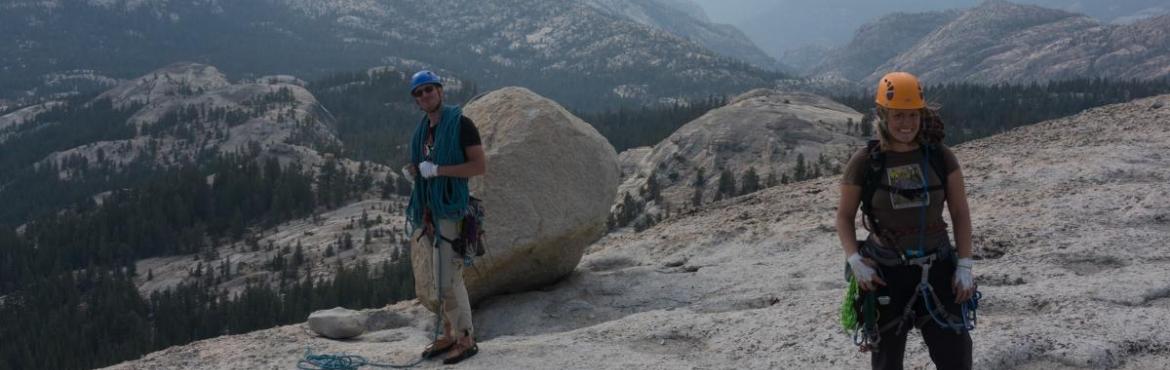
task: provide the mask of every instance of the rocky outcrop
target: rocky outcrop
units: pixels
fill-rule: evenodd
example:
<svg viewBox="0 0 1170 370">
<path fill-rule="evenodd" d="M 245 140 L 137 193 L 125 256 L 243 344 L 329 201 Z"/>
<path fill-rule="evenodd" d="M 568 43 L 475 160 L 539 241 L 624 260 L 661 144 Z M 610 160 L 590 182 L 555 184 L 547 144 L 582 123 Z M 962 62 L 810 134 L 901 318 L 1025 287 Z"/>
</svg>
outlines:
<svg viewBox="0 0 1170 370">
<path fill-rule="evenodd" d="M 858 129 L 862 115 L 848 107 L 818 95 L 759 89 L 738 96 L 725 106 L 711 111 L 689 123 L 655 146 L 651 152 L 640 156 L 638 169 L 624 179 L 618 194 L 629 194 L 636 199 L 643 198 L 644 189 L 652 177 L 660 195 L 654 200 L 659 207 L 679 209 L 721 198 L 737 195 L 742 189 L 744 176 L 750 171 L 757 177 L 760 187 L 773 186 L 788 179 L 792 181 L 814 177 L 814 173 L 829 173 L 844 164 L 840 161 L 864 141 Z M 728 172 L 735 181 L 735 193 L 720 194 L 720 175 Z"/>
<path fill-rule="evenodd" d="M 623 181 L 641 171 L 642 168 L 647 166 L 643 163 L 653 151 L 653 147 L 646 146 L 628 149 L 618 154 L 618 160 L 621 171 L 621 177 Z"/>
<path fill-rule="evenodd" d="M 530 368 L 864 368 L 868 362 L 833 317 L 845 287 L 840 274 L 844 261 L 833 225 L 840 178 L 829 177 L 771 188 L 674 218 L 642 233 L 613 233 L 592 245 L 573 276 L 547 289 L 499 297 L 481 304 L 474 312 L 481 354 L 458 366 L 469 369 Z M 1170 315 L 1170 226 L 1170 104 L 1170 94 L 1101 108 L 959 145 L 954 150 L 963 167 L 973 216 L 976 256 L 975 275 L 984 296 L 974 337 L 974 368 L 994 370 L 1071 368 L 1158 369 L 1170 360 L 1170 332 L 1159 330 Z M 405 363 L 414 359 L 430 337 L 432 316 L 413 301 L 372 312 L 367 334 L 353 341 L 339 342 L 311 336 L 295 325 L 207 340 L 154 353 L 115 369 L 292 368 L 308 346 L 316 353 L 350 353 L 379 362 Z M 918 338 L 909 339 L 906 368 L 930 368 L 927 351 Z"/>
<path fill-rule="evenodd" d="M 607 212 L 614 198 L 619 172 L 615 150 L 597 131 L 554 102 L 525 89 L 512 87 L 488 93 L 467 105 L 463 113 L 475 122 L 482 136 L 488 164 L 486 175 L 472 179 L 472 193 L 483 200 L 486 210 L 487 254 L 464 272 L 468 294 L 473 304 L 490 295 L 523 291 L 557 281 L 573 271 L 587 247 L 604 234 Z M 427 246 L 414 246 L 411 254 L 417 293 L 421 301 L 434 308 L 434 292 L 431 256 Z"/>
<path fill-rule="evenodd" d="M 124 107 L 136 104 L 144 104 L 148 105 L 154 102 L 166 101 L 178 97 L 195 95 L 206 91 L 225 87 L 231 84 L 223 73 L 213 66 L 190 63 L 176 63 L 123 83 L 118 86 L 99 95 L 96 100 L 108 99 L 116 107 Z"/>
<path fill-rule="evenodd" d="M 127 139 L 99 141 L 52 153 L 39 162 L 37 166 L 53 163 L 60 167 L 63 162 L 84 158 L 87 162 L 117 170 L 139 161 L 169 167 L 193 163 L 202 155 L 213 153 L 246 153 L 259 150 L 256 154 L 275 157 L 283 164 L 296 162 L 305 168 L 312 168 L 326 161 L 317 150 L 341 144 L 334 134 L 334 119 L 297 80 L 277 77 L 263 79 L 257 83 L 229 83 L 224 74 L 213 66 L 191 63 L 178 63 L 124 83 L 100 95 L 87 104 L 107 102 L 118 108 L 134 110 L 126 124 L 134 127 L 135 135 Z M 68 168 L 62 168 L 60 177 L 67 178 L 75 176 Z M 344 165 L 356 167 L 356 162 Z"/>
<path fill-rule="evenodd" d="M 48 102 L 22 108 L 0 115 L 0 143 L 6 141 L 9 136 L 20 129 L 20 126 L 33 120 L 39 115 L 56 108 L 63 106 L 66 103 L 57 101 Z"/>
</svg>

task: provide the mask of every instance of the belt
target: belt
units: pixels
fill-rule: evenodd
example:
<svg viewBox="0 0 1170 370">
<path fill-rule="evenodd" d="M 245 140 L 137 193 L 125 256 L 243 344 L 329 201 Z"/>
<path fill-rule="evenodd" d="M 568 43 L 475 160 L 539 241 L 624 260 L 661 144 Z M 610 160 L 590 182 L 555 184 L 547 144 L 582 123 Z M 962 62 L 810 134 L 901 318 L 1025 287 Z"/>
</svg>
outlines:
<svg viewBox="0 0 1170 370">
<path fill-rule="evenodd" d="M 907 266 L 932 259 L 941 260 L 945 260 L 951 257 L 954 252 L 954 248 L 949 241 L 944 242 L 936 248 L 922 256 L 912 257 L 907 257 L 903 250 L 881 246 L 867 241 L 860 244 L 860 253 L 865 257 L 870 258 L 884 266 Z"/>
</svg>

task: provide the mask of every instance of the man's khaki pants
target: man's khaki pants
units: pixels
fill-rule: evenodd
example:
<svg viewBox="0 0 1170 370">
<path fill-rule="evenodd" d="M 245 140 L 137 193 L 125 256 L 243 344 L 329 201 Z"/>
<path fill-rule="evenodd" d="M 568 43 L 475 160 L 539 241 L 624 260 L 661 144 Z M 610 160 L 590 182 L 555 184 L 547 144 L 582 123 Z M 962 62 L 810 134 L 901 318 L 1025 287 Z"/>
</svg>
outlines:
<svg viewBox="0 0 1170 370">
<path fill-rule="evenodd" d="M 455 252 L 453 247 L 449 242 L 441 240 L 438 248 L 433 247 L 432 241 L 424 235 L 419 241 L 430 247 L 432 254 L 432 261 L 438 261 L 435 267 L 435 280 L 439 286 L 442 305 L 440 309 L 444 322 L 452 328 L 453 339 L 457 339 L 474 334 L 471 311 L 468 296 L 463 277 L 464 258 Z M 445 239 L 456 240 L 459 236 L 459 220 L 449 220 L 441 219 L 438 223 L 440 233 Z"/>
</svg>

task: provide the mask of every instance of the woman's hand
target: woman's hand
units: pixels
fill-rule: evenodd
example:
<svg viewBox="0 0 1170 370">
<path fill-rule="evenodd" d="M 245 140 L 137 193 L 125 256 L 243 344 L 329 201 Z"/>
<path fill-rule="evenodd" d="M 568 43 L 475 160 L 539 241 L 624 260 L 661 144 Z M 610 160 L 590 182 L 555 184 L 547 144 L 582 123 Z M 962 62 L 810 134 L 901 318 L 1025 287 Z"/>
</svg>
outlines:
<svg viewBox="0 0 1170 370">
<path fill-rule="evenodd" d="M 857 281 L 859 286 L 862 290 L 868 291 L 876 289 L 878 285 L 885 286 L 886 284 L 877 274 L 876 270 L 872 267 L 873 261 L 863 257 L 858 253 L 854 253 L 848 258 L 848 262 L 851 268 L 854 277 Z"/>
</svg>

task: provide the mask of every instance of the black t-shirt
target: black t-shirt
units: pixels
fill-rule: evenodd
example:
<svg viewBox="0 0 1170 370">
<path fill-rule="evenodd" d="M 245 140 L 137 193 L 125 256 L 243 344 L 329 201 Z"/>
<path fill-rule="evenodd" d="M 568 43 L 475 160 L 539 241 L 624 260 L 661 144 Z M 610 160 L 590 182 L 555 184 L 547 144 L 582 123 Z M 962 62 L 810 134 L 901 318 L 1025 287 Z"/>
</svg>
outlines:
<svg viewBox="0 0 1170 370">
<path fill-rule="evenodd" d="M 461 116 L 460 121 L 460 144 L 464 149 L 471 146 L 482 145 L 482 141 L 478 130 L 471 119 L 465 116 Z M 424 152 L 424 157 L 429 158 L 433 146 L 433 142 L 434 135 L 437 125 L 433 126 L 428 126 L 427 141 L 427 145 L 423 148 Z"/>
</svg>

